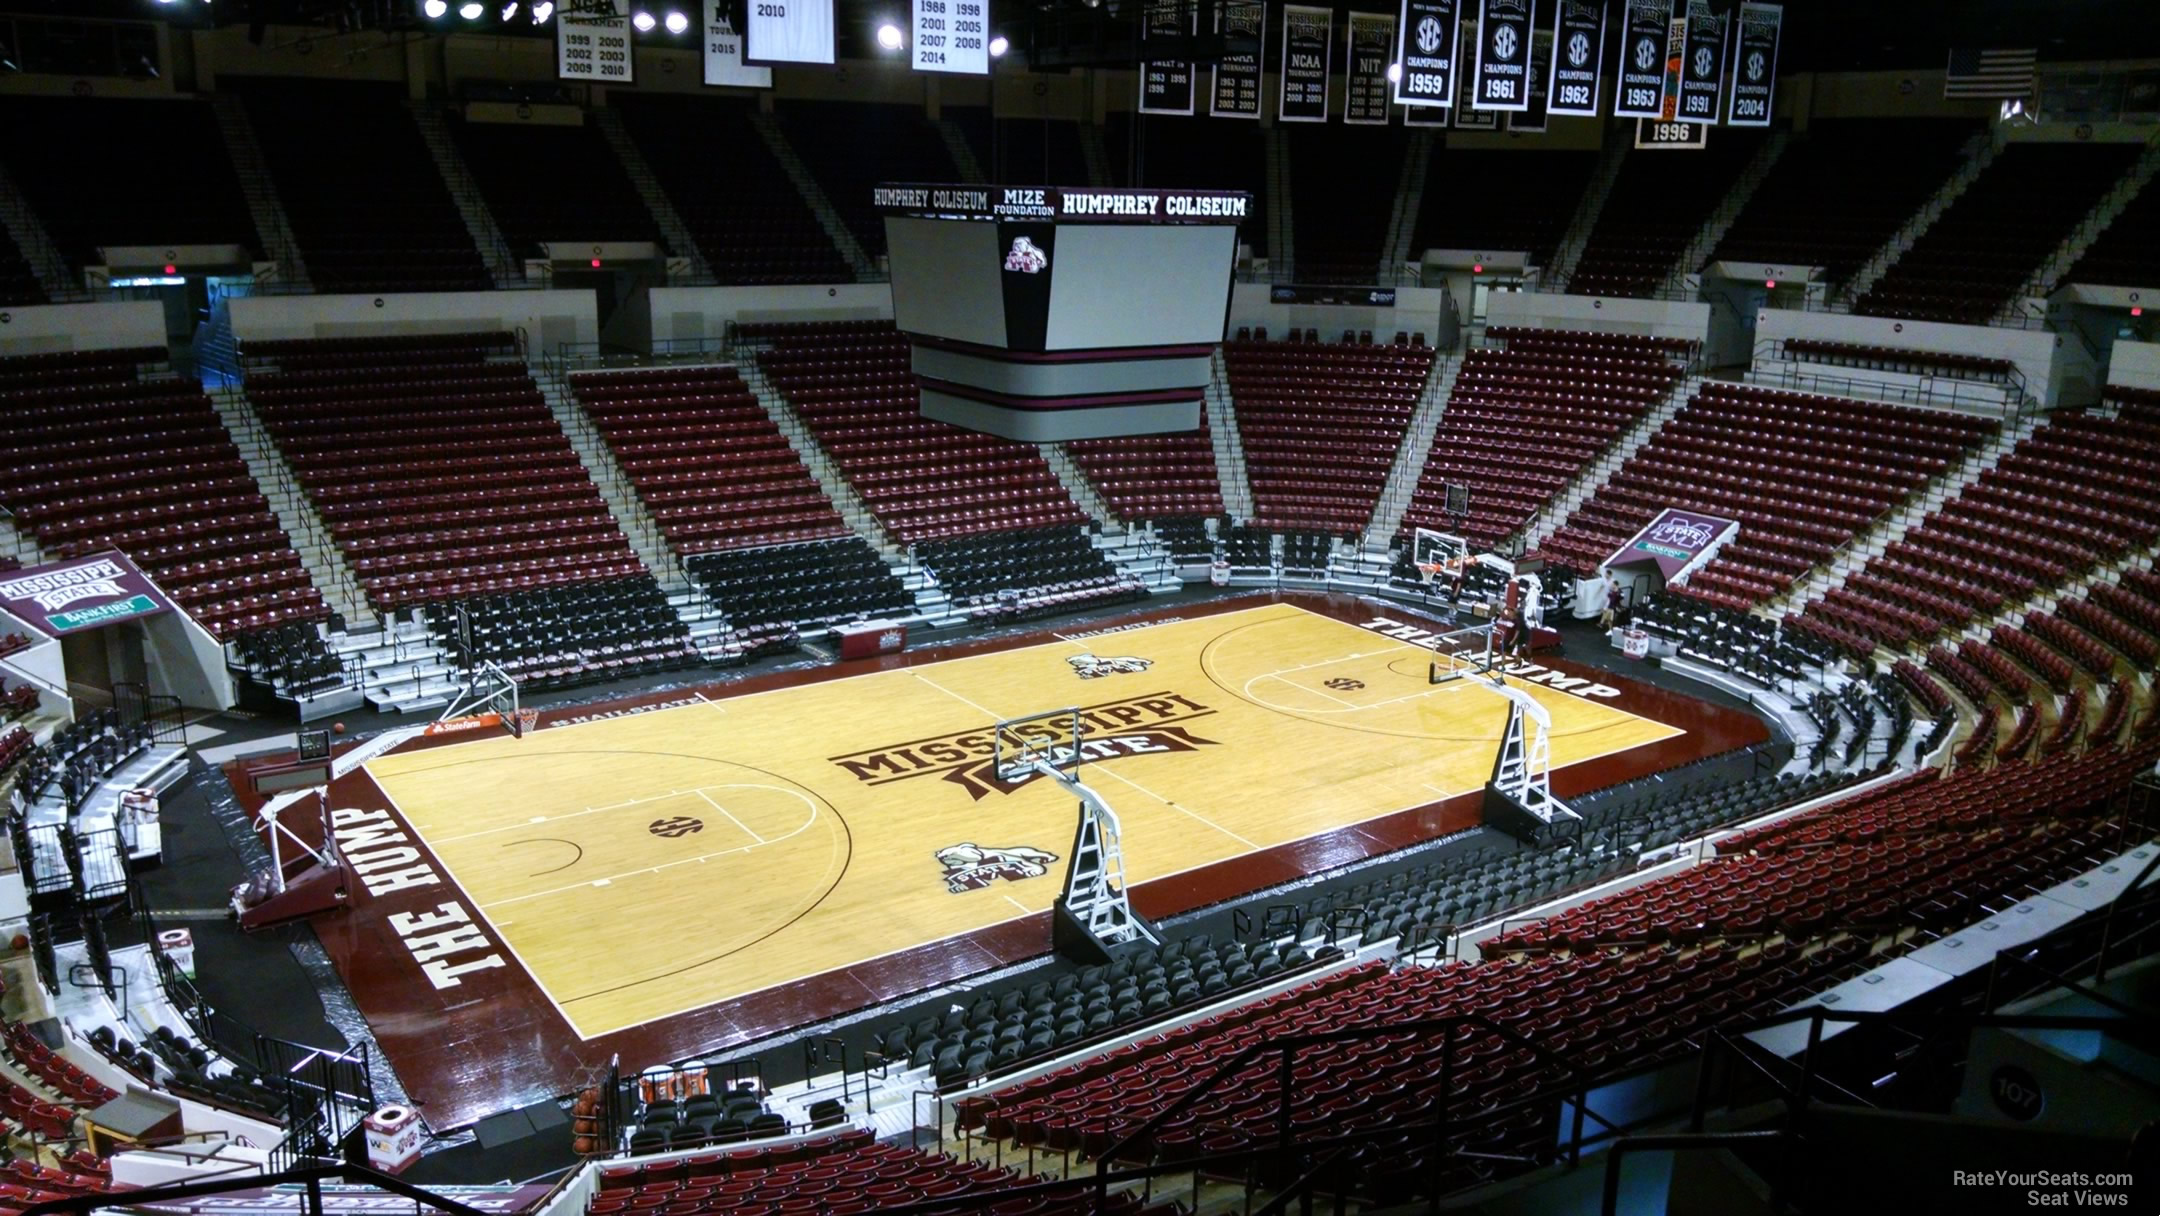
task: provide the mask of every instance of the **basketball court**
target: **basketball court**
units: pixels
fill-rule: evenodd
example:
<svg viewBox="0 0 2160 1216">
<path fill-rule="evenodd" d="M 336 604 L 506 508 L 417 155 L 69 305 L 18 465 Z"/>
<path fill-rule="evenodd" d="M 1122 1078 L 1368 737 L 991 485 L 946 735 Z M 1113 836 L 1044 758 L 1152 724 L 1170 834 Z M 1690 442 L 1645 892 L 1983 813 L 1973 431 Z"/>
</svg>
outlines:
<svg viewBox="0 0 2160 1216">
<path fill-rule="evenodd" d="M 396 811 L 580 1039 L 592 1038 L 1046 912 L 1059 890 L 1076 823 L 1074 799 L 1047 780 L 1008 785 L 995 773 L 989 729 L 998 721 L 1071 704 L 1081 707 L 1087 781 L 1120 815 L 1129 884 L 1135 887 L 1478 790 L 1488 777 L 1507 705 L 1475 678 L 1432 684 L 1428 647 L 1283 602 L 1217 614 L 762 691 L 627 716 L 390 754 L 366 766 Z M 1576 679 L 1572 691 L 1521 681 L 1550 710 L 1555 770 L 1679 737 L 1682 728 L 1619 708 L 1616 691 Z"/>
</svg>

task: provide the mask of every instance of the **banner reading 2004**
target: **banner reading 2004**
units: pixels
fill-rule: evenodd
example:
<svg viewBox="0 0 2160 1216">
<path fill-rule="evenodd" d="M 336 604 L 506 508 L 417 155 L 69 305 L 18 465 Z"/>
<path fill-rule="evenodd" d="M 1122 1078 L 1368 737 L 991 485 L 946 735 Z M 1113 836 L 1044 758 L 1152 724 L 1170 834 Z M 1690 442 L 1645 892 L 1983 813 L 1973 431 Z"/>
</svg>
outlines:
<svg viewBox="0 0 2160 1216">
<path fill-rule="evenodd" d="M 1736 126 L 1769 126 L 1772 120 L 1777 60 L 1782 22 L 1782 5 L 1746 2 L 1740 4 L 1734 75 L 1729 95 L 1728 124 Z"/>
<path fill-rule="evenodd" d="M 1395 61 L 1402 66 L 1394 93 L 1395 102 L 1409 106 L 1452 107 L 1455 99 L 1460 0 L 1404 0 L 1398 27 L 1398 53 Z"/>
</svg>

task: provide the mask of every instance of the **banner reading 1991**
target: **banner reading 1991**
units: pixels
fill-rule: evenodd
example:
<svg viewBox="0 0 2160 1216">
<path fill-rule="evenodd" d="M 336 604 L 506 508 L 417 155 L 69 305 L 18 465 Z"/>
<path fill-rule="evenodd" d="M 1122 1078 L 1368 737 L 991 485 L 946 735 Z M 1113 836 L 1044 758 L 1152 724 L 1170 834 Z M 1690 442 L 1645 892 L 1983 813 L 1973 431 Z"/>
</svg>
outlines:
<svg viewBox="0 0 2160 1216">
<path fill-rule="evenodd" d="M 1782 24 L 1782 4 L 1755 3 L 1750 1 L 1739 5 L 1737 47 L 1727 122 L 1736 126 L 1769 126 L 1772 120 L 1777 58 Z"/>
<path fill-rule="evenodd" d="M 1193 64 L 1188 61 L 1144 59 L 1140 64 L 1138 110 L 1142 113 L 1191 116 L 1195 108 Z M 1143 47 L 1150 36 L 1174 38 L 1194 32 L 1195 12 L 1172 0 L 1155 0 L 1147 5 L 1141 30 Z"/>
<path fill-rule="evenodd" d="M 1531 8 L 1529 0 L 1482 0 L 1473 99 L 1475 108 L 1500 111 L 1522 111 L 1528 107 Z"/>
<path fill-rule="evenodd" d="M 1329 110 L 1328 91 L 1332 45 L 1332 8 L 1284 5 L 1278 120 L 1288 122 L 1326 122 Z"/>
<path fill-rule="evenodd" d="M 1721 113 L 1722 87 L 1726 59 L 1725 44 L 1727 17 L 1713 13 L 1707 0 L 1689 0 L 1683 66 L 1679 86 L 1679 101 L 1676 117 L 1678 121 L 1716 124 Z"/>
<path fill-rule="evenodd" d="M 1604 51 L 1605 7 L 1602 0 L 1559 0 L 1556 16 L 1547 103 L 1547 113 L 1596 117 L 1599 109 L 1599 83 Z"/>
<path fill-rule="evenodd" d="M 1409 106 L 1452 107 L 1455 99 L 1460 0 L 1403 0 L 1398 29 L 1398 53 L 1395 61 L 1402 65 L 1393 95 L 1397 103 Z"/>
<path fill-rule="evenodd" d="M 1264 54 L 1265 5 L 1257 3 L 1244 4 L 1221 4 L 1216 9 L 1216 31 L 1226 34 L 1241 34 L 1253 38 L 1259 50 L 1252 54 L 1225 55 L 1214 67 L 1210 109 L 1210 116 L 1259 119 L 1261 112 L 1261 85 Z"/>
<path fill-rule="evenodd" d="M 1664 52 L 1672 6 L 1667 0 L 1627 0 L 1621 45 L 1614 112 L 1617 117 L 1642 117 L 1656 119 L 1662 117 L 1665 58 Z"/>
</svg>

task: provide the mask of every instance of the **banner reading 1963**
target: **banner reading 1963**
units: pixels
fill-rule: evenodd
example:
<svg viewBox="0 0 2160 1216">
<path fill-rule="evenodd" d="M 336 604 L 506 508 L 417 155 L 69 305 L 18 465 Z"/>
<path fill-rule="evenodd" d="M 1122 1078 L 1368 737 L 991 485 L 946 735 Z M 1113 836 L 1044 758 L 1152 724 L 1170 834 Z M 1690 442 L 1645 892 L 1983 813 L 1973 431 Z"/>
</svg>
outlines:
<svg viewBox="0 0 2160 1216">
<path fill-rule="evenodd" d="M 1344 120 L 1346 124 L 1386 125 L 1390 120 L 1390 90 L 1387 73 L 1395 42 L 1396 17 L 1392 14 L 1353 12 L 1348 15 L 1348 41 L 1349 49 Z"/>
<path fill-rule="evenodd" d="M 1521 111 L 1528 107 L 1528 69 L 1531 41 L 1531 8 L 1529 0 L 1482 0 L 1473 99 L 1475 108 L 1500 111 Z"/>
<path fill-rule="evenodd" d="M 1618 117 L 1640 117 L 1656 119 L 1662 117 L 1665 58 L 1664 52 L 1672 6 L 1667 0 L 1627 0 L 1621 43 L 1614 112 Z"/>
<path fill-rule="evenodd" d="M 1727 17 L 1713 13 L 1707 0 L 1689 0 L 1683 67 L 1679 87 L 1679 102 L 1676 119 L 1683 122 L 1716 123 L 1721 113 L 1722 87 L 1726 59 L 1725 44 Z"/>
<path fill-rule="evenodd" d="M 1285 4 L 1283 8 L 1283 25 L 1278 120 L 1288 122 L 1326 122 L 1329 109 L 1328 90 L 1332 44 L 1332 8 Z"/>
<path fill-rule="evenodd" d="M 1783 5 L 1745 2 L 1740 5 L 1733 80 L 1729 96 L 1728 124 L 1738 126 L 1767 126 L 1771 124 Z"/>
<path fill-rule="evenodd" d="M 1547 113 L 1595 117 L 1598 113 L 1600 75 L 1604 53 L 1605 7 L 1602 0 L 1559 0 L 1556 16 L 1547 102 Z"/>
<path fill-rule="evenodd" d="M 1190 61 L 1143 59 L 1139 73 L 1140 89 L 1138 109 L 1141 113 L 1191 116 L 1195 108 L 1193 65 Z M 1141 32 L 1143 47 L 1149 37 L 1177 37 L 1194 33 L 1194 12 L 1173 0 L 1157 0 L 1147 6 Z"/>
<path fill-rule="evenodd" d="M 1265 4 L 1232 4 L 1219 5 L 1216 10 L 1217 30 L 1225 34 L 1241 34 L 1254 38 L 1261 49 L 1253 54 L 1227 55 L 1214 67 L 1210 109 L 1210 116 L 1259 119 L 1261 111 L 1261 85 L 1264 54 Z"/>
<path fill-rule="evenodd" d="M 1456 62 L 1461 0 L 1403 0 L 1398 29 L 1398 53 L 1395 61 L 1402 66 L 1394 92 L 1394 101 L 1407 106 L 1453 107 L 1455 98 Z"/>
</svg>

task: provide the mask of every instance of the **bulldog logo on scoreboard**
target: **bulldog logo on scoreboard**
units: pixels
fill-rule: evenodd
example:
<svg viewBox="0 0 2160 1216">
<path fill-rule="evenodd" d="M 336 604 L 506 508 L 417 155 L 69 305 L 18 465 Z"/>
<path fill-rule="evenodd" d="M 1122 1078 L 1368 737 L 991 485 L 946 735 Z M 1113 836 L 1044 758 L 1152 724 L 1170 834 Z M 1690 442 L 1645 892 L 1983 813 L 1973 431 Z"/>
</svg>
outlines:
<svg viewBox="0 0 2160 1216">
<path fill-rule="evenodd" d="M 1068 658 L 1067 662 L 1072 666 L 1076 675 L 1083 679 L 1093 679 L 1114 674 L 1126 674 L 1144 672 L 1152 666 L 1152 660 L 1128 656 L 1104 657 L 1091 654 L 1083 654 Z"/>
<path fill-rule="evenodd" d="M 985 847 L 965 842 L 936 851 L 935 858 L 944 869 L 944 878 L 948 892 L 957 895 L 986 887 L 999 880 L 1014 882 L 1045 875 L 1049 866 L 1059 860 L 1056 854 L 1026 846 Z"/>
<path fill-rule="evenodd" d="M 1002 266 L 1007 271 L 1015 271 L 1028 274 L 1037 274 L 1047 268 L 1049 255 L 1026 236 L 1016 236 Z"/>
</svg>

